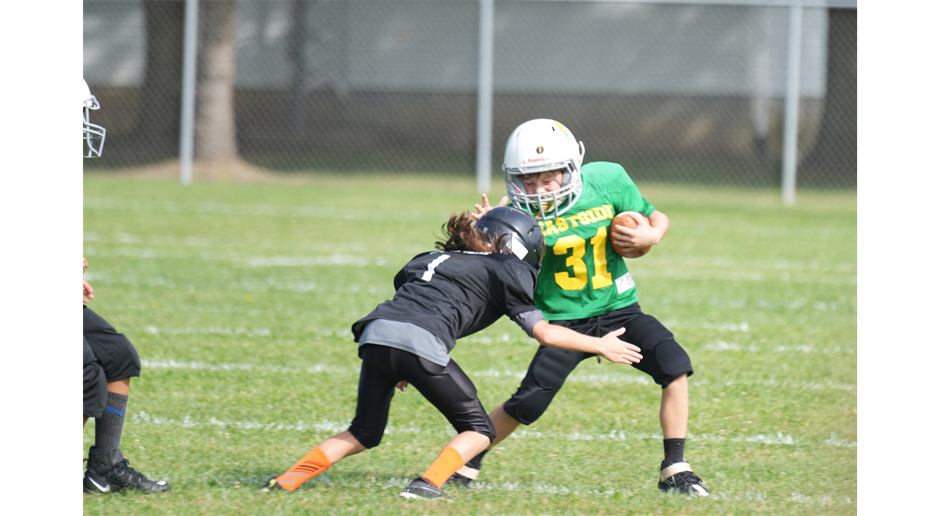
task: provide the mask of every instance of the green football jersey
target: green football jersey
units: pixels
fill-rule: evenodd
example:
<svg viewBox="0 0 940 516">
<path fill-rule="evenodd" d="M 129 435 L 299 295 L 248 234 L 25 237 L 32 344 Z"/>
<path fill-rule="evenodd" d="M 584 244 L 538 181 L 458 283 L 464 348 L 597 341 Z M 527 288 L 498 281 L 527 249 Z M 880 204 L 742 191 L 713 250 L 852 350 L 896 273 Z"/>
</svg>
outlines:
<svg viewBox="0 0 940 516">
<path fill-rule="evenodd" d="M 624 259 L 616 253 L 610 243 L 608 233 L 610 224 L 616 214 L 626 211 L 640 212 L 648 217 L 655 209 L 642 195 L 622 166 L 606 162 L 592 162 L 581 167 L 581 175 L 583 186 L 582 192 L 575 205 L 561 216 L 548 220 L 538 221 L 546 241 L 546 251 L 539 274 L 535 294 L 536 305 L 548 320 L 567 320 L 591 317 L 635 303 L 638 299 L 635 286 Z"/>
</svg>

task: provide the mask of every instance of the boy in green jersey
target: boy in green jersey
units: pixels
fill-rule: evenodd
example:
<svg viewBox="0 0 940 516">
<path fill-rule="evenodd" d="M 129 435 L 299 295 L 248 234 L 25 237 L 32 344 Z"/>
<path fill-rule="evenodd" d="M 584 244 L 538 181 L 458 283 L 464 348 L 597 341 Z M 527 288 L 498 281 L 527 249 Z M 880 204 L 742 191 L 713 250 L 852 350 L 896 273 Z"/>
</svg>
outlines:
<svg viewBox="0 0 940 516">
<path fill-rule="evenodd" d="M 509 201 L 537 218 L 547 245 L 537 283 L 534 303 L 549 321 L 588 335 L 602 336 L 615 328 L 627 328 L 619 338 L 639 347 L 644 358 L 633 366 L 651 376 L 662 388 L 660 421 L 663 432 L 665 458 L 660 467 L 659 490 L 708 497 L 700 478 L 694 474 L 683 456 L 688 423 L 689 402 L 687 377 L 693 374 L 690 358 L 667 328 L 639 308 L 635 285 L 624 260 L 612 249 L 610 238 L 629 250 L 639 250 L 659 243 L 669 229 L 669 218 L 646 201 L 621 165 L 599 161 L 582 166 L 584 147 L 563 124 L 553 120 L 533 119 L 517 127 L 508 140 L 504 160 L 508 196 L 498 203 L 503 206 Z M 490 449 L 511 434 L 519 424 L 532 425 L 544 412 L 568 376 L 581 361 L 594 355 L 540 346 L 516 394 L 489 414 L 498 434 Z M 465 486 L 478 476 L 485 450 L 449 479 Z M 648 218 L 636 216 L 636 229 L 619 229 L 612 235 L 608 234 L 613 216 L 626 211 L 639 212 Z M 491 209 L 485 194 L 481 205 L 476 205 L 478 218 Z"/>
</svg>

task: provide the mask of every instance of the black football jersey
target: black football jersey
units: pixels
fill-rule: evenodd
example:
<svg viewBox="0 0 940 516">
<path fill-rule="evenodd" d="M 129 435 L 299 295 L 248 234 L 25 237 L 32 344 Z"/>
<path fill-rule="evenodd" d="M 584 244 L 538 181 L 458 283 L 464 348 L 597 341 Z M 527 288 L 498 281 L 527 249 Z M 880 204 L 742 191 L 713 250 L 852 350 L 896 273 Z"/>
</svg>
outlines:
<svg viewBox="0 0 940 516">
<path fill-rule="evenodd" d="M 512 255 L 458 251 L 424 253 L 415 257 L 399 271 L 394 280 L 396 291 L 394 298 L 384 302 L 369 314 L 352 325 L 352 330 L 357 343 L 366 323 L 372 320 L 381 319 L 414 324 L 437 336 L 447 347 L 448 352 L 453 348 L 457 340 L 488 327 L 504 315 L 513 317 L 521 313 L 536 310 L 533 298 L 536 282 L 537 272 L 535 268 Z"/>
</svg>

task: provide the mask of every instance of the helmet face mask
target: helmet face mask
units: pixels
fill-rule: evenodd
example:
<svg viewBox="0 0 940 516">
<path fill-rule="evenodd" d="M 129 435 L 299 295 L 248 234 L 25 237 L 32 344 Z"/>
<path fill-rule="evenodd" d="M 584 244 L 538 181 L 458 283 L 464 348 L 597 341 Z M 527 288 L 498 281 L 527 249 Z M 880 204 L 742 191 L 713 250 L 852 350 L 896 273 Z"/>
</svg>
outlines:
<svg viewBox="0 0 940 516">
<path fill-rule="evenodd" d="M 578 190 L 574 198 L 575 201 L 580 193 L 580 183 L 575 185 L 570 178 L 575 175 L 568 166 L 558 170 L 562 173 L 561 188 L 551 191 L 545 191 L 538 193 L 528 194 L 524 183 L 526 177 L 530 174 L 519 174 L 507 173 L 507 191 L 509 192 L 515 206 L 530 213 L 539 220 L 551 219 L 567 211 L 574 202 L 566 202 L 571 198 L 571 194 L 577 186 Z M 532 174 L 541 174 L 545 172 L 536 172 Z"/>
<path fill-rule="evenodd" d="M 585 151 L 583 143 L 576 140 L 571 132 L 559 122 L 547 119 L 535 119 L 524 123 L 515 129 L 507 142 L 503 165 L 506 176 L 506 184 L 507 192 L 514 206 L 529 213 L 540 220 L 552 219 L 568 211 L 575 203 L 581 194 L 582 186 L 580 171 Z M 528 194 L 523 183 L 523 175 L 562 170 L 561 187 L 555 191 Z"/>
<path fill-rule="evenodd" d="M 499 250 L 503 254 L 512 254 L 539 270 L 545 251 L 545 242 L 540 227 L 533 217 L 521 210 L 510 207 L 496 207 L 487 213 L 475 223 L 475 228 L 494 236 L 506 235 L 502 240 L 503 248 Z"/>
<path fill-rule="evenodd" d="M 100 157 L 103 147 L 106 133 L 106 129 L 90 122 L 90 110 L 98 110 L 100 106 L 95 96 L 91 94 L 90 90 L 83 78 L 82 83 L 82 105 L 83 127 L 83 158 L 95 158 Z"/>
</svg>

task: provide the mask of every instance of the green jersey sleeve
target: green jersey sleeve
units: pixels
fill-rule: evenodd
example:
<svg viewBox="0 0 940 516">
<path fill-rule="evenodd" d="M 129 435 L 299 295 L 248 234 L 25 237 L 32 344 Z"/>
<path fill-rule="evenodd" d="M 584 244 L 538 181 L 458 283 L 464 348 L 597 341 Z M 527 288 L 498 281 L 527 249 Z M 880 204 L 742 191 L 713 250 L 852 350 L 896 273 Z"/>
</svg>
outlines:
<svg viewBox="0 0 940 516">
<path fill-rule="evenodd" d="M 643 197 L 634 182 L 621 165 L 612 163 L 598 163 L 604 167 L 601 175 L 607 179 L 603 182 L 608 190 L 608 194 L 613 204 L 615 215 L 627 211 L 636 211 L 649 217 L 656 208 Z"/>
</svg>

